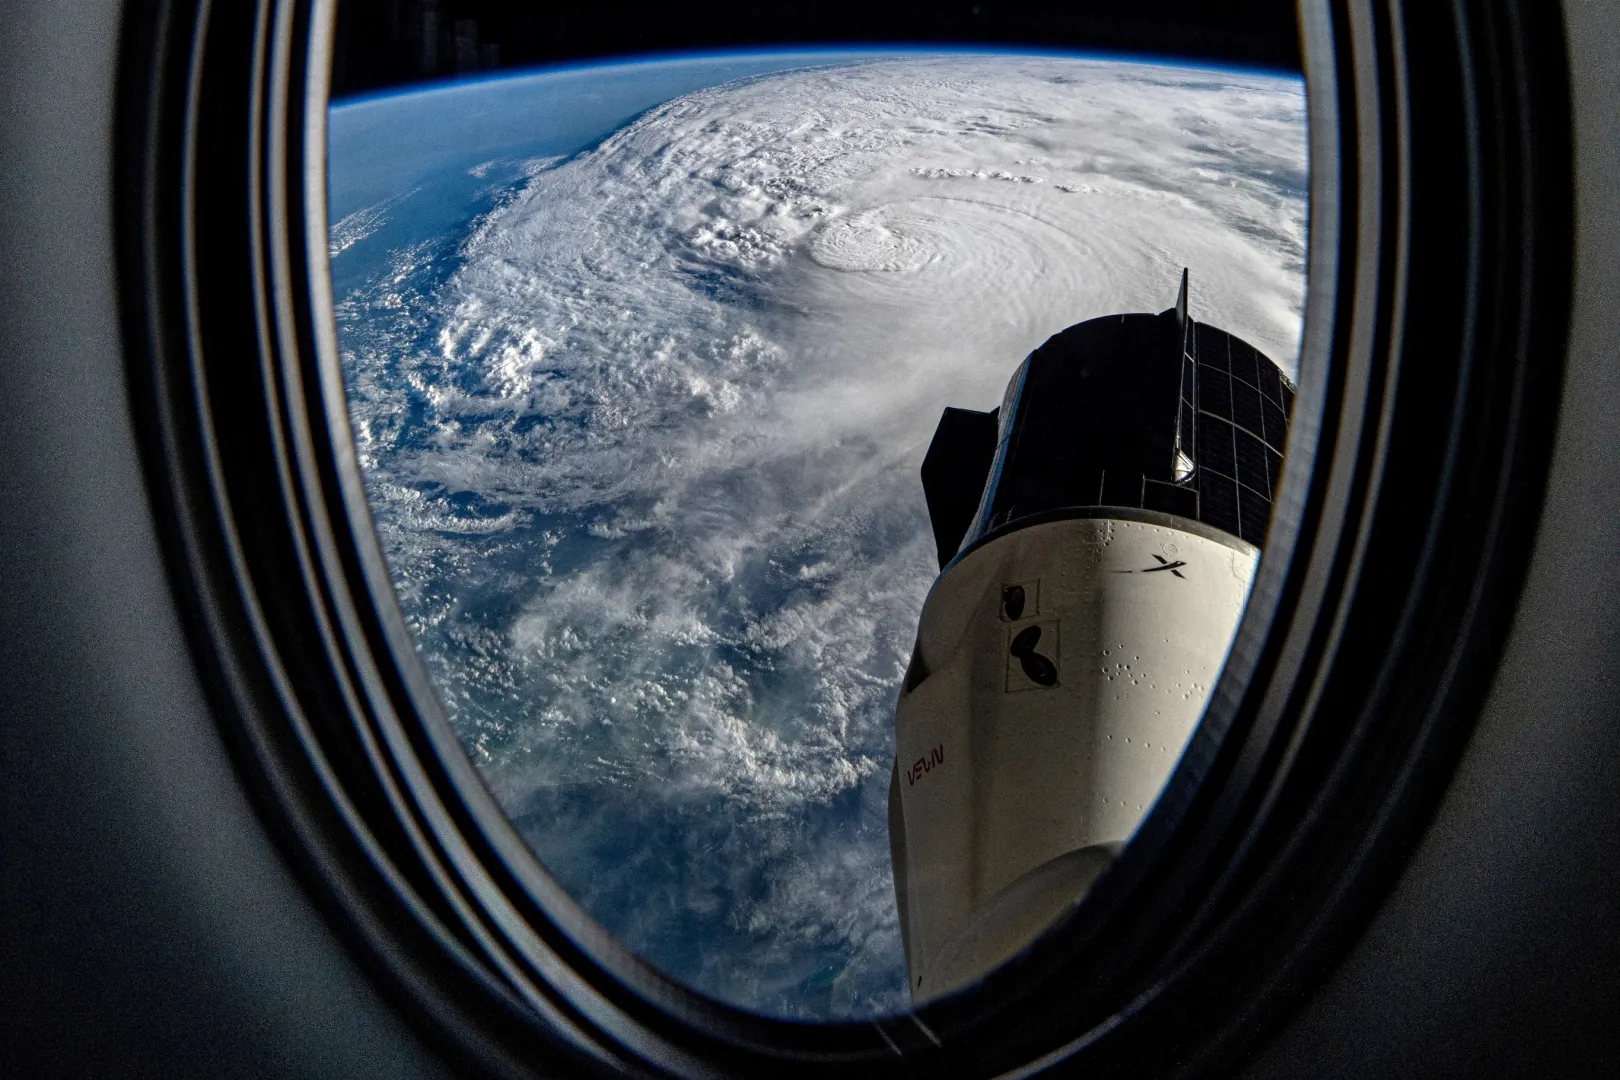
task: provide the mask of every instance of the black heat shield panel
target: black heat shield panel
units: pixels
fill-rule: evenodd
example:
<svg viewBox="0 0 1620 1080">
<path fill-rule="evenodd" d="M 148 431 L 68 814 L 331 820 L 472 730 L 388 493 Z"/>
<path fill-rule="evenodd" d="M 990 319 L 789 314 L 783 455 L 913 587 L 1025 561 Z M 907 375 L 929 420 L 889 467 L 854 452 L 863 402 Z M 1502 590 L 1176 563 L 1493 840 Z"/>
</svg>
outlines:
<svg viewBox="0 0 1620 1080">
<path fill-rule="evenodd" d="M 974 519 L 993 460 L 998 440 L 999 409 L 986 412 L 947 407 L 942 415 L 921 467 L 921 475 L 941 569 L 955 555 Z"/>
</svg>

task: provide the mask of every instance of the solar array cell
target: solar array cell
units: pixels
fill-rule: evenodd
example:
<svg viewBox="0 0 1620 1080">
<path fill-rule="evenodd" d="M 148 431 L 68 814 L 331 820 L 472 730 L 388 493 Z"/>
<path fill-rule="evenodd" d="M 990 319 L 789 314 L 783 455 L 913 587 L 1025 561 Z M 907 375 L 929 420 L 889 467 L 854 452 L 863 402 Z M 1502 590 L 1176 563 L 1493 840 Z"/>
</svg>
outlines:
<svg viewBox="0 0 1620 1080">
<path fill-rule="evenodd" d="M 1263 398 L 1261 404 L 1263 429 L 1260 433 L 1270 447 L 1280 450 L 1285 447 L 1287 428 L 1287 418 L 1280 403 L 1275 399 Z"/>
<path fill-rule="evenodd" d="M 1200 365 L 1198 384 L 1200 409 L 1219 417 L 1232 417 L 1232 402 L 1231 381 L 1229 375 L 1224 371 Z"/>
<path fill-rule="evenodd" d="M 1240 488 L 1238 513 L 1240 524 L 1238 535 L 1259 546 L 1263 540 L 1269 524 L 1271 506 L 1269 500 L 1247 489 Z"/>
<path fill-rule="evenodd" d="M 1235 436 L 1237 467 L 1237 477 L 1238 481 L 1269 504 L 1271 489 L 1268 463 L 1264 443 L 1243 431 L 1238 431 Z"/>
<path fill-rule="evenodd" d="M 1229 355 L 1230 336 L 1206 324 L 1198 324 L 1195 339 L 1197 347 L 1197 358 L 1199 365 L 1216 371 L 1229 372 L 1230 368 Z"/>
<path fill-rule="evenodd" d="M 1264 426 L 1261 414 L 1261 397 L 1257 388 L 1252 384 L 1233 377 L 1231 381 L 1231 416 L 1234 424 L 1257 437 L 1263 436 Z"/>
<path fill-rule="evenodd" d="M 1199 469 L 1211 469 L 1231 477 L 1236 477 L 1237 473 L 1233 428 L 1229 423 L 1205 413 L 1202 417 Z"/>
<path fill-rule="evenodd" d="M 1238 495 L 1235 481 L 1223 475 L 1212 472 L 1204 472 L 1200 479 L 1200 518 L 1205 522 L 1235 535 L 1242 536 L 1238 515 Z"/>
<path fill-rule="evenodd" d="M 1252 346 L 1238 339 L 1229 337 L 1232 360 L 1231 369 L 1234 380 L 1241 380 L 1258 389 L 1260 378 L 1258 367 L 1258 353 Z"/>
</svg>

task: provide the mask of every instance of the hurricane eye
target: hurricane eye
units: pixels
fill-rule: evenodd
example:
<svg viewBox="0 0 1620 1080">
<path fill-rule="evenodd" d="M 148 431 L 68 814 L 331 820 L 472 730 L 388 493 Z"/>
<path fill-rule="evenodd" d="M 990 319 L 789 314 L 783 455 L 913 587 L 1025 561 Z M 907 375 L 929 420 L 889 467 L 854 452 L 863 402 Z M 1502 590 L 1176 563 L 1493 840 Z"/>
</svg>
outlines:
<svg viewBox="0 0 1620 1080">
<path fill-rule="evenodd" d="M 975 985 L 1071 912 L 1111 870 L 1176 768 L 1220 676 L 1265 544 L 1292 415 L 1305 296 L 1307 169 L 1305 83 L 1295 72 L 1009 42 L 1006 46 L 800 46 L 546 60 L 536 23 L 465 4 L 397 3 L 376 38 L 340 47 L 327 126 L 328 260 L 348 416 L 373 521 L 403 618 L 444 719 L 516 835 L 581 912 L 657 973 L 718 1002 L 767 1017 L 833 1022 L 899 1014 Z"/>
</svg>

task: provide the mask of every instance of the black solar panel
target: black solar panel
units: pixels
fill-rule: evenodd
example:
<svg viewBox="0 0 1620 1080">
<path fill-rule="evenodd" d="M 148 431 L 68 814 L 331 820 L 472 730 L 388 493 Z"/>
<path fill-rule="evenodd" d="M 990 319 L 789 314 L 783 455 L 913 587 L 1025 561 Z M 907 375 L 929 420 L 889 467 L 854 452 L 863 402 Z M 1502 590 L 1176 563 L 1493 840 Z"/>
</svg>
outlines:
<svg viewBox="0 0 1620 1080">
<path fill-rule="evenodd" d="M 1245 431 L 1240 429 L 1235 432 L 1235 441 L 1238 481 L 1264 498 L 1269 505 L 1271 491 L 1269 471 L 1264 443 Z"/>
<path fill-rule="evenodd" d="M 1258 389 L 1260 381 L 1257 363 L 1260 355 L 1252 346 L 1234 337 L 1227 335 L 1230 344 L 1231 364 L 1231 372 L 1234 380 L 1240 380 Z"/>
<path fill-rule="evenodd" d="M 1213 472 L 1206 472 L 1200 478 L 1200 520 L 1235 535 L 1242 535 L 1238 515 L 1237 483 L 1229 477 Z"/>
<path fill-rule="evenodd" d="M 1246 539 L 1254 536 L 1253 542 L 1259 546 L 1269 525 L 1271 505 L 1269 498 L 1240 484 L 1238 515 L 1240 523 L 1239 535 Z"/>
<path fill-rule="evenodd" d="M 1207 413 L 1200 416 L 1201 426 L 1197 464 L 1199 469 L 1211 469 L 1231 477 L 1236 477 L 1237 471 L 1233 428 L 1229 423 Z"/>
<path fill-rule="evenodd" d="M 1232 392 L 1230 375 L 1225 371 L 1200 365 L 1198 381 L 1199 395 L 1199 408 L 1216 416 L 1227 417 L 1232 416 Z"/>
<path fill-rule="evenodd" d="M 1257 545 L 1262 543 L 1268 523 L 1292 406 L 1293 390 L 1272 361 L 1248 343 L 1208 324 L 1198 324 L 1195 335 L 1197 378 L 1196 470 L 1192 482 L 1200 489 L 1200 520 L 1227 530 Z"/>
<path fill-rule="evenodd" d="M 1233 378 L 1231 389 L 1231 418 L 1236 425 L 1255 437 L 1262 437 L 1264 426 L 1261 414 L 1261 396 L 1255 385 Z"/>
<path fill-rule="evenodd" d="M 1229 356 L 1230 337 L 1212 326 L 1195 323 L 1196 360 L 1200 365 L 1217 371 L 1230 372 Z"/>
<path fill-rule="evenodd" d="M 1257 545 L 1264 542 L 1293 400 L 1293 389 L 1272 361 L 1249 344 L 1216 327 L 1183 318 L 1174 309 L 1158 314 L 1113 315 L 1077 324 L 1054 336 L 1029 356 L 1017 380 L 1018 390 L 1001 412 L 992 469 L 982 448 L 974 450 L 974 469 L 951 467 L 970 487 L 977 469 L 990 470 L 987 496 L 963 543 L 1023 519 L 1071 508 L 1131 506 L 1197 519 Z M 947 530 L 936 524 L 942 564 L 949 556 L 959 508 Z M 953 495 L 952 508 L 969 504 L 972 492 Z M 930 456 L 943 458 L 941 434 Z M 942 423 L 963 424 L 954 410 Z M 948 501 L 930 490 L 930 504 Z"/>
<path fill-rule="evenodd" d="M 1277 400 L 1268 398 L 1261 401 L 1261 409 L 1263 429 L 1260 433 L 1268 445 L 1279 450 L 1285 447 L 1287 428 L 1287 418 L 1282 406 Z"/>
</svg>

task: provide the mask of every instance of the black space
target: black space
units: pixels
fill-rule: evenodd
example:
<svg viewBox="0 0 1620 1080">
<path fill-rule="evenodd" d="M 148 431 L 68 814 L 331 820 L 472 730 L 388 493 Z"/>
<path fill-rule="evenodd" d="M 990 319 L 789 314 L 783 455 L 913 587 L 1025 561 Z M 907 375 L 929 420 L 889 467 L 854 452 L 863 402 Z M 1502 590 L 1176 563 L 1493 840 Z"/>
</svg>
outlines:
<svg viewBox="0 0 1620 1080">
<path fill-rule="evenodd" d="M 495 0 L 346 0 L 339 9 L 332 92 L 334 97 L 414 82 L 501 68 L 520 68 L 568 60 L 632 53 L 789 45 L 922 44 L 1080 48 L 1174 55 L 1198 60 L 1299 71 L 1300 59 L 1294 0 L 1089 0 L 1067 3 L 1034 3 L 1027 0 L 923 2 L 913 0 L 825 0 L 650 6 L 620 3 L 554 4 L 499 2 Z"/>
</svg>

